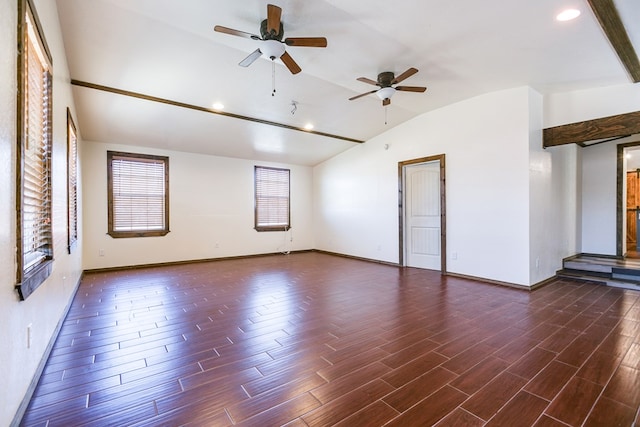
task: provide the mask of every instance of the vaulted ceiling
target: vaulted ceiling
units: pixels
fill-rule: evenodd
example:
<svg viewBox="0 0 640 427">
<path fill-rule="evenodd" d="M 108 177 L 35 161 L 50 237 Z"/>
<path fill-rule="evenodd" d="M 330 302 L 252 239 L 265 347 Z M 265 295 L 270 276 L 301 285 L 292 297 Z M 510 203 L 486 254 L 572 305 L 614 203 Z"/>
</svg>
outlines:
<svg viewBox="0 0 640 427">
<path fill-rule="evenodd" d="M 113 143 L 312 166 L 423 113 L 488 92 L 527 85 L 544 94 L 601 86 L 629 84 L 637 79 L 621 59 L 588 3 L 604 4 L 606 12 L 617 9 L 635 52 L 640 51 L 640 3 L 636 0 L 400 0 L 392 2 L 379 0 L 320 0 L 314 1 L 270 0 L 281 8 L 285 37 L 326 36 L 328 48 L 286 47 L 303 71 L 295 76 L 277 59 L 274 65 L 264 56 L 245 69 L 237 64 L 258 47 L 260 42 L 213 31 L 215 24 L 260 35 L 260 22 L 267 17 L 267 0 L 57 0 L 58 8 L 77 111 L 77 120 L 83 140 Z M 386 108 L 374 94 L 349 102 L 350 97 L 376 88 L 355 79 L 362 76 L 374 80 L 381 71 L 401 73 L 412 66 L 420 70 L 401 84 L 429 87 L 425 93 L 397 92 Z M 577 8 L 583 13 L 575 20 L 560 23 L 554 17 L 565 8 Z M 225 104 L 220 113 L 212 109 L 215 102 Z M 315 126 L 311 132 L 303 129 L 309 122 Z"/>
</svg>

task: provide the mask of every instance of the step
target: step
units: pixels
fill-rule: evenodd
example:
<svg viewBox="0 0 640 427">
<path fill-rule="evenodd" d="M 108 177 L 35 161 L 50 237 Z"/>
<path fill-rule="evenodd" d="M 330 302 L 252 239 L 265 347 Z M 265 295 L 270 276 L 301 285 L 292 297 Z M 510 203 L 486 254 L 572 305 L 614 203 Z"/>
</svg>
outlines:
<svg viewBox="0 0 640 427">
<path fill-rule="evenodd" d="M 612 278 L 617 279 L 634 282 L 640 283 L 640 270 L 631 269 L 625 268 L 612 268 Z"/>
<path fill-rule="evenodd" d="M 612 278 L 610 273 L 604 273 L 596 271 L 589 271 L 576 269 L 572 269 L 564 268 L 564 269 L 557 271 L 557 275 L 562 277 L 579 278 L 584 278 L 588 280 L 604 281 Z"/>
<path fill-rule="evenodd" d="M 582 271 L 594 272 L 611 274 L 613 266 L 609 265 L 599 262 L 582 258 L 578 259 L 574 259 L 563 261 L 563 267 L 566 269 Z"/>
<path fill-rule="evenodd" d="M 598 272 L 590 272 L 579 270 L 563 269 L 556 273 L 558 277 L 562 277 L 600 283 L 604 285 L 631 290 L 640 291 L 640 280 L 631 280 L 621 277 L 613 278 L 611 274 Z M 640 273 L 635 270 L 630 270 L 637 274 L 631 275 L 635 278 L 640 278 L 638 275 Z"/>
<path fill-rule="evenodd" d="M 563 269 L 557 272 L 557 276 L 602 283 L 602 284 L 615 287 L 640 291 L 640 260 L 636 259 L 624 259 L 602 255 L 604 256 L 592 255 L 578 255 L 563 260 Z"/>
<path fill-rule="evenodd" d="M 605 285 L 609 286 L 626 289 L 637 291 L 640 291 L 640 283 L 636 283 L 628 281 L 608 280 Z"/>
</svg>

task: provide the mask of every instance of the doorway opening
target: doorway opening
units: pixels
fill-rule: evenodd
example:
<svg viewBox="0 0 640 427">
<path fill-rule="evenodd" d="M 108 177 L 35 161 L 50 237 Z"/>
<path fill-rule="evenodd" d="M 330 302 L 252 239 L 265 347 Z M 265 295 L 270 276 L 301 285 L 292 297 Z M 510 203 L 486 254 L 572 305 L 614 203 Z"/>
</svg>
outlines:
<svg viewBox="0 0 640 427">
<path fill-rule="evenodd" d="M 445 154 L 409 160 L 398 163 L 399 193 L 399 264 L 403 266 L 439 270 L 442 274 L 446 274 L 446 223 Z"/>
<path fill-rule="evenodd" d="M 640 220 L 640 141 L 618 145 L 618 163 L 617 167 L 618 173 L 618 205 L 617 220 L 618 224 L 617 239 L 617 255 L 629 258 L 640 259 L 640 239 L 638 236 Z"/>
</svg>

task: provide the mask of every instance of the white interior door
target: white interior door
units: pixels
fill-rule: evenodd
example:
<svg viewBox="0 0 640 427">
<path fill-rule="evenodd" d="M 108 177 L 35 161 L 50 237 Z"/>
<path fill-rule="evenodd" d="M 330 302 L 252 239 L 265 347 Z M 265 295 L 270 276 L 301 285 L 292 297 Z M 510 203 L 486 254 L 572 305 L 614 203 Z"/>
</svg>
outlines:
<svg viewBox="0 0 640 427">
<path fill-rule="evenodd" d="M 441 270 L 441 210 L 440 165 L 439 161 L 404 166 L 405 198 L 405 246 L 406 266 L 437 270 Z"/>
</svg>

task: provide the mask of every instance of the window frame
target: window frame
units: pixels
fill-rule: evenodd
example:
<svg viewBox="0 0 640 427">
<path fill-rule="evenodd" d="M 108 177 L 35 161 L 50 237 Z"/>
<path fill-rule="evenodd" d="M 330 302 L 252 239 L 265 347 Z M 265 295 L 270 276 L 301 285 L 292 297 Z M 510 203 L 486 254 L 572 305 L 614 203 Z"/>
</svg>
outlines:
<svg viewBox="0 0 640 427">
<path fill-rule="evenodd" d="M 54 246 L 52 220 L 52 185 L 51 180 L 53 141 L 53 61 L 35 7 L 30 0 L 19 0 L 17 33 L 18 49 L 17 72 L 17 153 L 16 157 L 17 167 L 16 190 L 16 226 L 17 256 L 16 289 L 22 301 L 30 295 L 49 277 L 52 271 Z M 26 154 L 30 147 L 30 133 L 27 127 L 30 115 L 29 94 L 29 43 L 36 45 L 36 53 L 38 64 L 42 69 L 43 97 L 37 101 L 41 103 L 38 115 L 42 121 L 36 140 L 39 161 L 31 163 L 32 157 Z M 27 220 L 25 198 L 27 191 L 27 169 L 25 165 L 30 166 L 32 170 L 41 171 L 40 176 L 43 190 L 37 193 L 38 211 L 44 220 L 34 233 L 34 228 L 26 225 Z M 36 250 L 25 252 L 25 242 L 32 240 L 34 235 L 39 245 Z M 30 229 L 33 234 L 27 238 L 26 234 Z M 36 254 L 36 257 L 29 257 L 28 254 Z M 35 182 L 31 180 L 31 191 Z M 28 258 L 36 258 L 35 262 Z"/>
<path fill-rule="evenodd" d="M 291 227 L 291 174 L 290 169 L 254 165 L 254 229 L 259 232 L 272 231 L 288 231 Z M 284 225 L 280 223 L 268 225 L 260 225 L 260 205 L 259 201 L 261 197 L 259 193 L 260 188 L 259 183 L 259 179 L 260 171 L 273 171 L 286 172 L 287 178 L 287 197 L 286 224 Z M 282 197 L 277 195 L 268 195 L 267 193 L 266 197 Z"/>
<path fill-rule="evenodd" d="M 69 108 L 67 108 L 67 183 L 68 219 L 68 251 L 70 255 L 77 245 L 78 239 L 78 146 L 77 129 Z"/>
<path fill-rule="evenodd" d="M 169 157 L 163 156 L 145 154 L 111 151 L 107 151 L 107 179 L 108 189 L 107 193 L 108 201 L 108 230 L 107 234 L 114 238 L 153 237 L 164 236 L 170 232 L 169 227 Z M 128 159 L 142 163 L 159 162 L 164 165 L 164 223 L 162 229 L 135 230 L 125 231 L 114 229 L 115 222 L 114 201 L 114 191 L 113 186 L 114 182 L 112 165 L 114 158 Z"/>
</svg>

